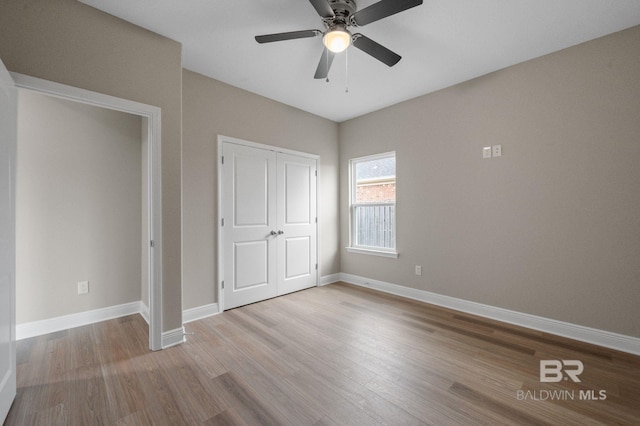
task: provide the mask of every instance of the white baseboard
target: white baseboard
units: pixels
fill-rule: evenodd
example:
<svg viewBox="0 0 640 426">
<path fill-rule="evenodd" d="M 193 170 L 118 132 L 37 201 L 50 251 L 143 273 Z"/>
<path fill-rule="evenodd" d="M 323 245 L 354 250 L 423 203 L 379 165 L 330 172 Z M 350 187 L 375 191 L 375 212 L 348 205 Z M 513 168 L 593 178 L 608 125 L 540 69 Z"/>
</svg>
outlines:
<svg viewBox="0 0 640 426">
<path fill-rule="evenodd" d="M 341 274 L 339 273 L 335 273 L 337 274 L 333 274 L 325 276 L 320 277 L 318 285 L 320 286 L 324 286 L 330 284 L 340 281 L 341 281 Z"/>
<path fill-rule="evenodd" d="M 109 307 L 37 321 L 16 325 L 16 340 L 20 340 L 100 322 L 133 314 L 140 314 L 149 325 L 150 319 L 149 309 L 143 301 L 138 301 Z M 214 315 L 219 313 L 218 303 L 214 303 L 183 311 L 184 323 Z M 163 348 L 184 342 L 184 329 L 180 328 L 162 333 L 162 344 Z"/>
<path fill-rule="evenodd" d="M 204 305 L 199 307 L 188 309 L 183 311 L 183 324 L 187 323 L 215 315 L 220 313 L 218 303 L 211 303 L 213 304 Z"/>
<path fill-rule="evenodd" d="M 141 302 L 137 301 L 124 304 L 73 314 L 61 316 L 43 320 L 20 324 L 16 324 L 16 340 L 20 340 L 41 335 L 69 329 L 129 315 L 136 314 L 141 312 Z"/>
<path fill-rule="evenodd" d="M 492 319 L 581 341 L 634 354 L 640 356 L 640 338 L 620 334 L 555 320 L 487 305 L 421 290 L 401 286 L 394 284 L 345 273 L 340 273 L 340 281 L 404 297 Z"/>
<path fill-rule="evenodd" d="M 150 311 L 148 306 L 142 301 L 140 301 L 140 314 L 146 322 L 148 324 L 150 324 Z"/>
<path fill-rule="evenodd" d="M 185 342 L 185 331 L 184 327 L 180 327 L 173 330 L 167 331 L 162 333 L 162 345 L 161 343 L 162 350 Z"/>
<path fill-rule="evenodd" d="M 339 273 L 321 277 L 318 285 L 322 286 L 341 281 L 416 300 L 488 318 L 545 332 L 630 353 L 640 356 L 640 338 L 620 334 L 555 320 L 456 298 L 345 273 Z M 139 314 L 149 323 L 149 309 L 143 302 L 137 301 L 120 305 L 16 325 L 16 341 L 129 315 Z M 219 304 L 214 303 L 183 311 L 183 322 L 187 323 L 219 313 Z M 162 333 L 162 348 L 170 347 L 184 342 L 184 327 Z"/>
</svg>

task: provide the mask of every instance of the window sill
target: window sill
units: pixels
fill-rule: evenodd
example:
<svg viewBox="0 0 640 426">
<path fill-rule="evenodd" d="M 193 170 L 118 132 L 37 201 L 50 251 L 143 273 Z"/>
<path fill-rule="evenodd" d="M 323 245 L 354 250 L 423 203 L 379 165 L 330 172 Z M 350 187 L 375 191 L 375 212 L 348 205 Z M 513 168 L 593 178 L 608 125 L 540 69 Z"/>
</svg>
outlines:
<svg viewBox="0 0 640 426">
<path fill-rule="evenodd" d="M 398 258 L 399 254 L 397 252 L 385 251 L 370 249 L 351 247 L 346 247 L 346 250 L 351 253 L 355 253 L 362 254 L 377 256 L 391 258 Z"/>
</svg>

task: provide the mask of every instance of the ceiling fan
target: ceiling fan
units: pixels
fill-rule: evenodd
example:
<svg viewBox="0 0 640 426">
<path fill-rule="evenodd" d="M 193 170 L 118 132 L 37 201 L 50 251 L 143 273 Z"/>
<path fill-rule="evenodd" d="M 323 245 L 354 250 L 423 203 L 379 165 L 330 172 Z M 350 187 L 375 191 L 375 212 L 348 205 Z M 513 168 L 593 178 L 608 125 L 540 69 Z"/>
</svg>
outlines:
<svg viewBox="0 0 640 426">
<path fill-rule="evenodd" d="M 336 53 L 344 51 L 350 44 L 391 67 L 401 59 L 399 55 L 360 33 L 353 33 L 349 32 L 349 27 L 360 27 L 422 4 L 424 0 L 382 0 L 358 11 L 355 0 L 309 0 L 322 19 L 326 30 L 306 30 L 255 36 L 257 43 L 265 43 L 310 37 L 323 36 L 324 49 L 314 76 L 317 80 L 326 78 Z"/>
</svg>

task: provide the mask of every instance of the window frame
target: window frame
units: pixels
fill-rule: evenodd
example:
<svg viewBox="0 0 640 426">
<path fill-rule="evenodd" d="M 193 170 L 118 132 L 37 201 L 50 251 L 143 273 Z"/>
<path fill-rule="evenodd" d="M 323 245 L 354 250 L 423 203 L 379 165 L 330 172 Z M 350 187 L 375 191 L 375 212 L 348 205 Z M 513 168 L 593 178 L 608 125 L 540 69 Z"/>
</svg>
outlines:
<svg viewBox="0 0 640 426">
<path fill-rule="evenodd" d="M 357 164 L 370 161 L 386 158 L 392 158 L 397 159 L 395 150 L 382 153 L 349 159 L 349 246 L 346 248 L 348 252 L 394 258 L 398 258 L 397 245 L 397 199 L 392 203 L 356 203 L 357 185 L 355 177 L 355 169 Z M 394 206 L 393 234 L 395 246 L 390 248 L 375 246 L 356 245 L 356 219 L 355 210 L 357 206 L 370 205 L 370 204 L 389 205 Z M 394 175 L 394 182 L 397 189 L 397 163 L 396 165 L 396 172 Z"/>
</svg>

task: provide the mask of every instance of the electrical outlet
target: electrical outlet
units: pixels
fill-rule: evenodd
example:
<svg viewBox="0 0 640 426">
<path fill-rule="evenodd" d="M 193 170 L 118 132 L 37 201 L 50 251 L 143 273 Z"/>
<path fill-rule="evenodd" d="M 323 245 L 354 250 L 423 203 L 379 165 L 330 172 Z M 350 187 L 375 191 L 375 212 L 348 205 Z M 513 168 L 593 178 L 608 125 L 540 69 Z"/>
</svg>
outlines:
<svg viewBox="0 0 640 426">
<path fill-rule="evenodd" d="M 422 275 L 422 266 L 420 265 L 416 265 L 415 268 L 415 275 L 419 276 Z"/>
<path fill-rule="evenodd" d="M 496 145 L 492 147 L 492 157 L 501 157 L 502 155 L 502 146 L 500 145 Z"/>
<path fill-rule="evenodd" d="M 85 294 L 89 293 L 89 281 L 83 281 L 77 283 L 78 295 Z"/>
<path fill-rule="evenodd" d="M 483 159 L 490 159 L 492 156 L 492 147 L 488 146 L 487 147 L 483 147 L 482 151 Z"/>
</svg>

